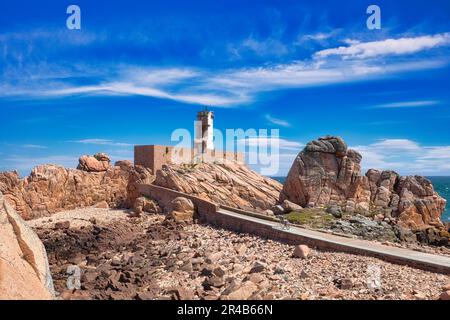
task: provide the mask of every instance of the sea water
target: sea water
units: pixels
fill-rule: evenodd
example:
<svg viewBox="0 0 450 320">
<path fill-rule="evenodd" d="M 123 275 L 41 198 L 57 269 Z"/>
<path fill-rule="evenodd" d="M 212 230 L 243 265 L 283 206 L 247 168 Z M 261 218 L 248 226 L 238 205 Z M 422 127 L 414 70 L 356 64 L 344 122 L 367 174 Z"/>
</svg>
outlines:
<svg viewBox="0 0 450 320">
<path fill-rule="evenodd" d="M 442 216 L 442 221 L 446 222 L 450 220 L 450 176 L 433 176 L 431 177 L 427 177 L 432 183 L 436 192 L 442 197 L 447 200 L 447 203 L 446 208 Z M 274 177 L 274 179 L 282 183 L 284 182 L 285 178 L 286 177 Z"/>
</svg>

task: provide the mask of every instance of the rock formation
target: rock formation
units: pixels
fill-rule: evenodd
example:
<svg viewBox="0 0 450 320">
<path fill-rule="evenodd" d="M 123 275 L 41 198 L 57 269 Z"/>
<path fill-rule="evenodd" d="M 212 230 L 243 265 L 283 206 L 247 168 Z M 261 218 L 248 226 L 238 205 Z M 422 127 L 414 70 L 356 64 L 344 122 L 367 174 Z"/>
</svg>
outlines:
<svg viewBox="0 0 450 320">
<path fill-rule="evenodd" d="M 23 218 L 28 219 L 50 215 L 59 211 L 92 206 L 99 206 L 115 208 L 133 208 L 139 214 L 144 211 L 153 213 L 162 211 L 151 199 L 142 198 L 138 190 L 138 184 L 154 184 L 190 194 L 225 205 L 245 209 L 251 209 L 263 211 L 272 208 L 277 202 L 282 185 L 274 180 L 261 176 L 244 165 L 229 161 L 222 164 L 205 163 L 196 165 L 175 165 L 167 166 L 157 172 L 156 177 L 149 169 L 139 166 L 135 166 L 129 161 L 117 161 L 114 166 L 109 165 L 109 156 L 102 154 L 98 154 L 93 157 L 84 156 L 80 158 L 78 169 L 68 169 L 55 165 L 42 165 L 34 168 L 28 177 L 21 180 L 17 172 L 8 172 L 0 173 L 0 191 L 4 193 L 6 198 Z"/>
<path fill-rule="evenodd" d="M 38 237 L 24 222 L 4 198 L 0 192 L 0 300 L 47 299 L 52 299 L 54 294 L 53 285 L 48 263 L 45 249 Z"/>
<path fill-rule="evenodd" d="M 441 228 L 443 226 L 440 218 L 445 207 L 446 200 L 442 198 L 435 192 L 431 183 L 428 179 L 418 176 L 401 177 L 393 171 L 368 170 L 365 176 L 361 176 L 361 164 L 362 156 L 354 150 L 348 148 L 346 144 L 340 137 L 326 136 L 308 143 L 295 159 L 284 185 L 279 201 L 289 200 L 304 207 L 320 207 L 339 206 L 347 212 L 369 215 L 380 215 L 388 219 L 395 219 L 400 226 L 415 230 L 425 229 L 430 226 Z"/>
<path fill-rule="evenodd" d="M 172 200 L 170 205 L 169 212 L 166 218 L 170 220 L 173 220 L 177 222 L 192 222 L 195 214 L 195 209 L 194 205 L 191 200 L 184 197 L 178 197 Z"/>
<path fill-rule="evenodd" d="M 256 209 L 263 211 L 271 208 L 277 201 L 283 185 L 274 180 L 261 176 L 244 165 L 233 162 L 226 162 L 219 164 L 204 163 L 195 165 L 176 165 L 166 166 L 156 172 L 156 178 L 154 184 L 164 187 L 196 196 L 220 204 L 243 209 Z"/>
<path fill-rule="evenodd" d="M 17 172 L 10 172 L 0 173 L 0 192 L 4 193 L 5 197 L 25 220 L 51 214 L 59 211 L 92 206 L 104 201 L 111 207 L 132 207 L 132 201 L 138 196 L 134 195 L 130 198 L 128 194 L 128 189 L 133 189 L 129 184 L 131 175 L 135 176 L 140 175 L 130 163 L 121 161 L 115 166 L 109 166 L 105 171 L 97 172 L 74 169 L 67 169 L 63 167 L 54 165 L 42 165 L 33 169 L 30 175 L 21 180 Z M 86 163 L 81 156 L 79 167 L 86 169 Z M 146 169 L 142 169 L 141 174 L 145 176 Z M 107 160 L 96 160 L 105 163 Z M 105 157 L 98 159 L 107 159 Z"/>
<path fill-rule="evenodd" d="M 138 215 L 144 211 L 147 212 L 153 212 L 153 210 L 160 210 L 153 204 L 149 203 L 149 199 L 142 199 L 138 189 L 139 184 L 152 184 L 155 178 L 152 171 L 150 169 L 139 166 L 134 166 L 128 161 L 118 161 L 115 166 L 119 166 L 125 170 L 129 172 L 129 177 L 127 186 L 126 190 L 127 196 L 127 202 L 131 208 L 133 208 Z"/>
<path fill-rule="evenodd" d="M 85 155 L 79 158 L 79 164 L 77 168 L 77 169 L 89 172 L 102 172 L 107 171 L 110 166 L 111 160 L 109 156 L 104 153 L 98 153 L 93 156 L 91 156 Z"/>
</svg>

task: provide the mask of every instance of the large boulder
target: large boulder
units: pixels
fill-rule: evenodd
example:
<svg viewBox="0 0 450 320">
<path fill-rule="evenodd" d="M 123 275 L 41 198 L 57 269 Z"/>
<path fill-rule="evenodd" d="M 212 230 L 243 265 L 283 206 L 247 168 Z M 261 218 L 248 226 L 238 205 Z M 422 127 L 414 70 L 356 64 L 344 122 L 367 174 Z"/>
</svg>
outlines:
<svg viewBox="0 0 450 320">
<path fill-rule="evenodd" d="M 303 207 L 311 207 L 324 206 L 332 204 L 339 204 L 344 205 L 347 199 L 356 197 L 358 190 L 364 179 L 361 177 L 360 170 L 361 155 L 355 151 L 347 148 L 346 143 L 339 137 L 326 136 L 308 143 L 304 149 L 296 158 L 289 172 L 284 184 L 280 199 L 280 201 L 289 200 Z"/>
<path fill-rule="evenodd" d="M 89 172 L 102 172 L 107 171 L 110 166 L 111 160 L 109 156 L 104 153 L 98 153 L 93 156 L 91 156 L 85 155 L 79 158 L 79 163 L 77 169 Z"/>
<path fill-rule="evenodd" d="M 193 203 L 191 200 L 184 197 L 178 197 L 171 201 L 169 208 L 169 212 L 167 216 L 167 220 L 173 220 L 177 222 L 192 222 L 195 212 L 195 208 Z"/>
<path fill-rule="evenodd" d="M 53 283 L 50 272 L 45 249 L 42 243 L 35 233 L 30 229 L 0 193 L 0 300 L 45 299 L 53 299 L 54 295 Z"/>
</svg>

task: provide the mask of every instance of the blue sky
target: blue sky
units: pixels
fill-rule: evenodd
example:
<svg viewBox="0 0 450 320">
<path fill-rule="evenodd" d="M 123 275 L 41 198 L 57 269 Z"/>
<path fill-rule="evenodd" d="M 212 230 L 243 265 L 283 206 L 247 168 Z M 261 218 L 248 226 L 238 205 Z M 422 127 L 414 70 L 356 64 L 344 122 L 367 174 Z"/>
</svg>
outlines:
<svg viewBox="0 0 450 320">
<path fill-rule="evenodd" d="M 216 128 L 280 129 L 280 175 L 285 174 L 295 156 L 306 142 L 327 134 L 339 135 L 363 154 L 363 168 L 393 169 L 403 174 L 450 175 L 450 89 L 450 1 L 134 1 L 16 1 L 0 2 L 0 118 L 0 170 L 19 170 L 23 176 L 36 164 L 53 163 L 74 167 L 80 155 L 102 151 L 111 154 L 114 160 L 132 158 L 133 144 L 169 144 L 172 131 L 178 128 L 193 130 L 193 117 L 206 104 L 216 113 Z M 81 30 L 67 30 L 66 25 L 66 8 L 73 3 L 81 7 Z M 368 30 L 366 8 L 371 4 L 380 5 L 382 17 L 382 30 Z"/>
</svg>

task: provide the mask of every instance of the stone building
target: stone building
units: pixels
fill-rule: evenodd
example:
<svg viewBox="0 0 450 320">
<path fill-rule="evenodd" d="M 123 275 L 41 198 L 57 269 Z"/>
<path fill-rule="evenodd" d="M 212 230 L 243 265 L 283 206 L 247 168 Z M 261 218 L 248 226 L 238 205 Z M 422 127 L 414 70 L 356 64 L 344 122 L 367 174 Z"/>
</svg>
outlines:
<svg viewBox="0 0 450 320">
<path fill-rule="evenodd" d="M 163 167 L 163 165 L 178 164 L 190 164 L 206 162 L 208 163 L 215 162 L 222 162 L 228 160 L 240 163 L 245 163 L 245 158 L 243 153 L 233 151 L 229 152 L 221 150 L 216 150 L 214 146 L 213 124 L 214 118 L 214 113 L 206 109 L 198 112 L 195 124 L 195 135 L 193 148 L 185 148 L 172 146 L 154 145 L 138 145 L 134 146 L 134 164 L 143 166 L 150 169 L 155 172 Z"/>
</svg>

